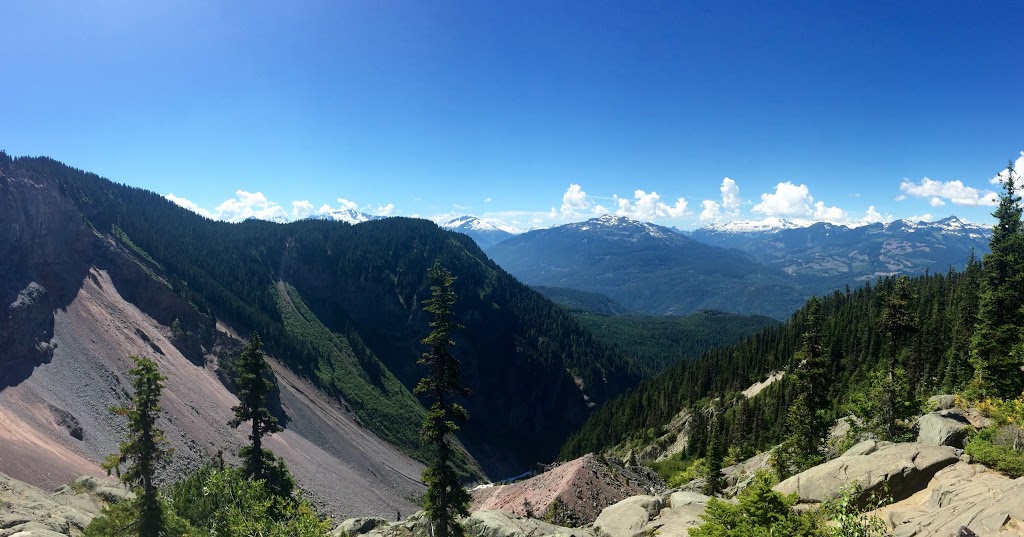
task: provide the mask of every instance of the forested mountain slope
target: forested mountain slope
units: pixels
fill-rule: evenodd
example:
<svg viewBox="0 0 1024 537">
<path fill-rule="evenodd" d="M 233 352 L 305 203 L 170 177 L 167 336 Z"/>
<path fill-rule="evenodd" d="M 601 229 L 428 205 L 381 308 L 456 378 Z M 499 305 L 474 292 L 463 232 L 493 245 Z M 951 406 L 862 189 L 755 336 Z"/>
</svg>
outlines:
<svg viewBox="0 0 1024 537">
<path fill-rule="evenodd" d="M 258 331 L 269 354 L 347 405 L 372 432 L 419 457 L 418 429 L 423 410 L 408 392 L 423 373 L 416 365 L 428 327 L 420 305 L 428 293 L 426 271 L 437 258 L 457 276 L 457 314 L 465 329 L 457 335 L 456 352 L 462 361 L 464 381 L 475 394 L 463 402 L 472 415 L 461 438 L 489 473 L 498 476 L 553 457 L 566 435 L 584 421 L 591 408 L 633 385 L 639 378 L 638 368 L 614 348 L 598 341 L 570 315 L 514 279 L 487 259 L 468 236 L 444 231 L 428 221 L 394 218 L 353 225 L 327 221 L 302 221 L 284 225 L 259 221 L 231 224 L 209 220 L 176 206 L 155 193 L 120 185 L 46 158 L 9 158 L 4 154 L 0 169 L 7 177 L 28 179 L 74 209 L 63 218 L 81 218 L 92 231 L 131 252 L 148 273 L 189 306 L 185 312 L 166 312 L 145 293 L 128 298 L 156 312 L 159 321 L 174 326 L 183 349 L 210 349 L 217 325 L 227 326 L 244 336 Z M 6 290 L 26 282 L 8 282 Z"/>
<path fill-rule="evenodd" d="M 652 443 L 676 414 L 687 407 L 699 421 L 710 398 L 721 398 L 718 408 L 726 409 L 719 425 L 728 445 L 743 453 L 759 452 L 781 441 L 786 432 L 786 414 L 798 394 L 793 373 L 805 358 L 798 354 L 804 334 L 809 331 L 808 306 L 804 306 L 784 325 L 768 328 L 736 345 L 714 349 L 694 361 L 680 364 L 647 381 L 628 394 L 604 405 L 562 448 L 563 459 L 608 448 L 627 440 Z M 980 263 L 974 259 L 964 272 L 951 272 L 907 279 L 911 325 L 894 350 L 901 369 L 906 372 L 908 399 L 916 399 L 965 387 L 974 374 L 968 358 L 979 303 Z M 887 278 L 859 288 L 814 299 L 820 343 L 825 359 L 823 394 L 829 407 L 816 409 L 833 419 L 864 403 L 863 397 L 877 387 L 879 372 L 884 370 L 891 349 L 881 326 L 886 300 L 893 293 L 898 279 Z M 740 392 L 775 372 L 788 374 L 749 399 Z M 705 450 L 708 436 L 705 423 L 697 425 L 688 449 L 699 456 Z"/>
</svg>

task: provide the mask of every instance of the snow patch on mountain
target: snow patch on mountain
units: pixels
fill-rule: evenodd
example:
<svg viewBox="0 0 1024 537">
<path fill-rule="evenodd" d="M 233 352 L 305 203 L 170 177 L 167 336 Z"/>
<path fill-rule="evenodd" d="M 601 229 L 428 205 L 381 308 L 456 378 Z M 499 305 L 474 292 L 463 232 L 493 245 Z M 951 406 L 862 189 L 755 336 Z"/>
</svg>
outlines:
<svg viewBox="0 0 1024 537">
<path fill-rule="evenodd" d="M 520 234 L 525 232 L 525 230 L 509 225 L 496 224 L 470 215 L 459 216 L 441 224 L 442 228 L 460 231 L 464 231 L 468 230 L 484 232 L 495 231 L 502 231 L 514 235 Z"/>
<path fill-rule="evenodd" d="M 305 218 L 307 220 L 321 220 L 346 222 L 352 224 L 356 224 L 373 220 L 379 220 L 385 218 L 384 216 L 371 215 L 359 212 L 355 210 L 346 208 L 341 208 L 332 210 L 328 212 L 318 213 Z"/>
</svg>

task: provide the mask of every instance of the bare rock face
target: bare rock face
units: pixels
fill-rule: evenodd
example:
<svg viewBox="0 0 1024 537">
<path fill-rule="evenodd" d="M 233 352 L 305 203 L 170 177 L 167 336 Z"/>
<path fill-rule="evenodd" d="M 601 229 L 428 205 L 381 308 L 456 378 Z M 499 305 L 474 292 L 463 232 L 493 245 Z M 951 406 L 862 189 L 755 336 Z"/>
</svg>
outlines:
<svg viewBox="0 0 1024 537">
<path fill-rule="evenodd" d="M 529 518 L 520 518 L 503 511 L 491 511 L 485 510 L 476 512 L 463 521 L 467 535 L 475 537 L 538 537 L 542 536 L 561 537 L 594 537 L 593 531 L 588 528 L 572 528 L 553 525 L 543 521 Z"/>
<path fill-rule="evenodd" d="M 0 242 L 0 388 L 20 382 L 38 365 L 46 362 L 52 357 L 53 318 L 52 311 L 68 302 L 87 271 L 89 254 L 95 236 L 84 224 L 81 218 L 68 218 L 77 214 L 55 186 L 8 176 L 0 169 L 0 230 L 4 230 Z"/>
<path fill-rule="evenodd" d="M 960 462 L 937 472 L 924 491 L 904 501 L 881 509 L 879 513 L 892 529 L 894 537 L 911 537 L 935 535 L 1019 536 L 1024 534 L 1024 478 L 1011 479 L 982 466 Z"/>
<path fill-rule="evenodd" d="M 926 414 L 918 420 L 919 432 L 917 442 L 919 443 L 937 446 L 951 446 L 957 448 L 963 448 L 969 431 L 973 432 L 974 428 L 968 418 L 956 409 L 947 409 Z"/>
<path fill-rule="evenodd" d="M 645 535 L 647 524 L 659 514 L 664 504 L 661 498 L 653 496 L 635 496 L 625 499 L 603 510 L 601 514 L 593 524 L 598 537 L 640 537 Z"/>
<path fill-rule="evenodd" d="M 79 479 L 53 493 L 47 492 L 0 473 L 0 537 L 24 536 L 43 537 L 53 537 L 80 534 L 106 503 L 115 503 L 131 497 L 129 493 L 114 483 L 90 477 Z"/>
<path fill-rule="evenodd" d="M 958 453 L 953 448 L 911 443 L 902 443 L 878 447 L 875 451 L 860 455 L 843 456 L 815 467 L 789 478 L 775 486 L 775 490 L 784 494 L 796 493 L 802 502 L 819 503 L 839 495 L 844 488 L 855 482 L 861 485 L 865 497 L 874 492 L 882 493 L 885 488 L 896 501 L 906 498 L 923 488 L 938 471 L 959 461 Z"/>
</svg>

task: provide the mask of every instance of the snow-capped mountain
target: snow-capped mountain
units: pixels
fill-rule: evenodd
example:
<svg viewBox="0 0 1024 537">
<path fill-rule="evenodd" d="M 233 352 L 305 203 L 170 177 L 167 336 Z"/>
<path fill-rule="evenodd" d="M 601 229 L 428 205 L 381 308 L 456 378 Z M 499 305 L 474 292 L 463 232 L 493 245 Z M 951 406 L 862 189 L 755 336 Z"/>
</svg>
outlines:
<svg viewBox="0 0 1024 537">
<path fill-rule="evenodd" d="M 806 299 L 796 277 L 758 262 L 750 255 L 737 250 L 707 245 L 662 226 L 611 215 L 607 215 L 581 222 L 532 231 L 508 239 L 488 249 L 487 255 L 526 284 L 575 289 L 605 295 L 630 310 L 659 314 L 686 314 L 702 309 L 712 309 L 785 318 Z"/>
<path fill-rule="evenodd" d="M 465 215 L 450 220 L 440 225 L 442 228 L 466 234 L 476 242 L 481 249 L 485 249 L 524 231 L 515 228 L 504 226 L 497 226 L 471 215 Z"/>
<path fill-rule="evenodd" d="M 340 221 L 355 224 L 372 220 L 379 220 L 385 218 L 384 216 L 371 215 L 359 212 L 353 209 L 341 208 L 332 210 L 328 212 L 315 214 L 305 218 L 308 220 L 319 220 Z"/>
<path fill-rule="evenodd" d="M 917 275 L 926 271 L 945 271 L 950 267 L 963 268 L 973 250 L 979 258 L 988 252 L 988 242 L 991 236 L 991 227 L 966 222 L 952 216 L 935 222 L 899 220 L 885 224 L 878 223 L 854 227 L 820 222 L 800 227 L 773 226 L 748 228 L 743 226 L 708 226 L 684 233 L 696 240 L 721 247 L 736 248 L 752 255 L 760 261 L 796 275 L 819 276 L 836 285 L 845 284 L 852 285 L 884 275 L 895 274 Z"/>
<path fill-rule="evenodd" d="M 701 229 L 707 229 L 725 233 L 775 232 L 788 229 L 794 229 L 803 227 L 807 227 L 814 224 L 815 222 L 795 220 L 789 220 L 776 217 L 769 217 L 762 220 L 751 220 L 745 221 L 737 220 L 725 223 L 708 225 Z"/>
</svg>

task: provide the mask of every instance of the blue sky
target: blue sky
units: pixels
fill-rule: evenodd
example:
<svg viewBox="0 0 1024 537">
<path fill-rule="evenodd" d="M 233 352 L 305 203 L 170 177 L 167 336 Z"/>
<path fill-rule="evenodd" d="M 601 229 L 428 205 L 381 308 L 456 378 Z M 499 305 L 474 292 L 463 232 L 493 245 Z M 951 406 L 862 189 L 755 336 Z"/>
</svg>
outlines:
<svg viewBox="0 0 1024 537">
<path fill-rule="evenodd" d="M 973 221 L 991 221 L 992 177 L 1024 148 L 1024 38 L 1020 34 L 1024 2 L 837 2 L 371 1 L 278 2 L 132 1 L 63 2 L 43 0 L 0 4 L 1 147 L 14 155 L 45 155 L 124 183 L 154 190 L 224 218 L 286 213 L 291 216 L 348 204 L 367 212 L 430 217 L 470 213 L 526 228 L 585 218 L 605 210 L 687 228 L 707 222 L 778 217 L 846 221 L 954 214 Z"/>
</svg>

